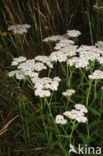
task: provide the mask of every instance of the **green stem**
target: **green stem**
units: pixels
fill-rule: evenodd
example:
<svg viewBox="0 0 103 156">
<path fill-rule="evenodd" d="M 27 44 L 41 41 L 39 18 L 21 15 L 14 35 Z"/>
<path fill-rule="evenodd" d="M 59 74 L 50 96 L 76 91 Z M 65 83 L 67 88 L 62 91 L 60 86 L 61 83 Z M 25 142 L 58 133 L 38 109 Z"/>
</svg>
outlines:
<svg viewBox="0 0 103 156">
<path fill-rule="evenodd" d="M 89 97 L 90 95 L 92 84 L 92 80 L 90 80 L 89 85 L 89 87 L 86 99 L 86 107 L 88 108 Z"/>
<path fill-rule="evenodd" d="M 42 121 L 46 135 L 49 140 L 49 137 L 46 124 L 45 121 L 43 111 L 43 107 L 42 98 L 40 98 L 41 108 Z"/>
<path fill-rule="evenodd" d="M 92 106 L 95 101 L 96 97 L 96 92 L 97 80 L 95 80 L 94 91 L 94 97 L 92 103 L 91 102 L 90 107 Z"/>
<path fill-rule="evenodd" d="M 75 119 L 72 123 L 72 130 L 70 136 L 70 145 L 71 143 L 73 134 L 75 125 L 76 120 L 75 122 Z"/>
<path fill-rule="evenodd" d="M 89 125 L 87 121 L 87 130 L 88 140 L 90 136 L 89 128 Z"/>
</svg>

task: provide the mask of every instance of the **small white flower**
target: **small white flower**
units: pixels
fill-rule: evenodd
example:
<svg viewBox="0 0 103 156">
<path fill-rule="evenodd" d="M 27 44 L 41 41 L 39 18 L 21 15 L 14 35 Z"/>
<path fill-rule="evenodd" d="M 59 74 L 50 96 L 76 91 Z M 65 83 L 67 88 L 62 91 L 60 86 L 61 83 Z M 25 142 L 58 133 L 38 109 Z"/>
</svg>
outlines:
<svg viewBox="0 0 103 156">
<path fill-rule="evenodd" d="M 23 24 L 19 26 L 23 28 L 26 29 L 31 28 L 31 25 L 27 24 Z"/>
<path fill-rule="evenodd" d="M 71 112 L 69 111 L 67 111 L 62 114 L 68 118 L 70 118 L 71 114 Z"/>
<path fill-rule="evenodd" d="M 17 27 L 16 25 L 12 25 L 8 27 L 8 31 L 10 31 L 18 28 Z"/>
<path fill-rule="evenodd" d="M 16 75 L 16 79 L 21 80 L 25 79 L 26 78 L 24 74 L 21 70 L 19 70 L 14 74 Z"/>
<path fill-rule="evenodd" d="M 8 73 L 9 78 L 10 77 L 13 77 L 17 71 L 18 70 L 15 70 Z"/>
<path fill-rule="evenodd" d="M 53 80 L 53 81 L 57 81 L 58 82 L 62 80 L 58 77 L 54 77 Z"/>
<path fill-rule="evenodd" d="M 66 38 L 60 35 L 56 35 L 54 36 L 48 37 L 42 40 L 45 42 L 52 41 L 54 41 L 52 42 L 62 40 Z"/>
<path fill-rule="evenodd" d="M 75 68 L 87 68 L 89 65 L 89 63 L 87 59 L 86 58 L 82 58 L 74 57 L 70 59 L 68 59 L 67 63 L 71 66 L 75 66 Z"/>
<path fill-rule="evenodd" d="M 68 90 L 65 91 L 67 92 L 63 92 L 62 95 L 65 96 L 70 96 L 74 94 L 75 92 L 76 91 L 72 89 L 68 89 Z"/>
<path fill-rule="evenodd" d="M 56 44 L 56 45 L 54 49 L 59 50 L 64 47 L 66 47 L 70 45 L 73 45 L 74 43 L 74 41 L 65 39 L 64 40 L 60 40 L 60 42 Z"/>
<path fill-rule="evenodd" d="M 84 123 L 88 121 L 88 119 L 86 118 L 84 113 L 87 113 L 88 111 L 84 105 L 81 105 L 81 104 L 77 104 L 75 106 L 76 109 L 72 109 L 71 111 L 67 111 L 62 114 L 68 118 L 73 120 L 76 120 L 77 122 L 79 122 L 79 123 Z M 76 109 L 77 109 L 77 110 Z"/>
<path fill-rule="evenodd" d="M 60 78 L 58 77 L 56 77 L 52 79 L 47 77 L 41 78 L 38 77 L 36 78 L 37 77 L 31 79 L 31 80 L 34 85 L 34 88 L 36 88 L 35 93 L 36 96 L 38 96 L 42 97 L 47 96 L 47 97 L 51 95 L 50 90 L 55 91 L 58 89 Z"/>
<path fill-rule="evenodd" d="M 76 120 L 80 123 L 85 123 L 89 120 L 84 116 L 79 116 L 81 117 L 77 117 Z"/>
<path fill-rule="evenodd" d="M 25 79 L 25 77 L 24 73 L 20 70 L 16 70 L 9 72 L 8 75 L 10 77 L 16 76 L 16 79 L 21 80 L 21 79 Z"/>
<path fill-rule="evenodd" d="M 38 63 L 35 63 L 34 70 L 36 71 L 40 71 L 44 69 L 48 69 L 47 68 L 43 63 L 40 62 L 36 62 Z"/>
<path fill-rule="evenodd" d="M 84 105 L 80 104 L 76 104 L 74 107 L 78 110 L 84 113 L 87 113 L 88 111 L 86 107 Z"/>
<path fill-rule="evenodd" d="M 23 72 L 28 71 L 42 71 L 43 69 L 47 69 L 47 67 L 41 62 L 35 62 L 35 59 L 30 59 L 32 60 L 27 60 L 27 61 L 20 64 L 20 66 L 19 64 L 17 68 L 22 70 Z"/>
<path fill-rule="evenodd" d="M 38 78 L 39 74 L 36 72 L 31 71 L 33 70 L 29 70 L 25 71 L 24 75 L 29 76 L 31 78 Z"/>
<path fill-rule="evenodd" d="M 21 35 L 27 32 L 27 29 L 31 27 L 29 24 L 20 24 L 22 25 L 19 24 L 17 25 L 12 25 L 8 27 L 8 31 L 11 31 L 15 34 L 20 34 Z"/>
<path fill-rule="evenodd" d="M 27 29 L 21 28 L 17 29 L 12 30 L 14 34 L 20 34 L 21 35 L 27 32 Z"/>
<path fill-rule="evenodd" d="M 25 57 L 21 56 L 17 58 L 13 58 L 12 64 L 10 65 L 14 66 L 17 65 L 22 62 L 26 61 L 28 59 Z"/>
<path fill-rule="evenodd" d="M 41 98 L 46 97 L 50 97 L 51 94 L 49 90 L 37 89 L 35 91 L 35 95 L 41 97 Z"/>
<path fill-rule="evenodd" d="M 93 61 L 98 60 L 98 57 L 99 59 L 102 54 L 103 56 L 103 51 L 99 48 L 94 47 L 96 46 L 91 46 L 84 45 L 80 46 L 77 50 L 78 54 L 79 52 L 79 57 L 82 59 L 87 59 L 89 62 L 89 60 Z"/>
<path fill-rule="evenodd" d="M 95 70 L 92 74 L 88 76 L 90 80 L 91 79 L 103 79 L 103 71 L 99 70 Z"/>
<path fill-rule="evenodd" d="M 53 68 L 53 64 L 51 62 L 49 57 L 45 56 L 44 56 L 38 55 L 40 56 L 36 56 L 35 59 L 37 61 L 47 64 L 48 67 Z"/>
<path fill-rule="evenodd" d="M 81 34 L 81 32 L 76 30 L 67 30 L 67 35 L 70 37 L 75 37 L 73 38 L 80 36 Z"/>
<path fill-rule="evenodd" d="M 65 125 L 67 122 L 66 118 L 65 120 L 63 116 L 64 115 L 57 115 L 55 119 L 56 124 L 58 124 Z"/>
</svg>

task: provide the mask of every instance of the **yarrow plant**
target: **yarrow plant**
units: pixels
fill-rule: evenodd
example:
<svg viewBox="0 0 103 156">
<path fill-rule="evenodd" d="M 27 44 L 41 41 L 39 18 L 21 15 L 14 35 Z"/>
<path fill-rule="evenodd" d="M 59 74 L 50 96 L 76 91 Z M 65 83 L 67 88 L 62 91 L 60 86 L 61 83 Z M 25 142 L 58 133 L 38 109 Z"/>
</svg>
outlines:
<svg viewBox="0 0 103 156">
<path fill-rule="evenodd" d="M 27 43 L 26 36 L 26 34 L 29 28 L 31 28 L 31 25 L 27 24 L 15 24 L 17 25 L 12 25 L 8 27 L 8 31 L 11 33 L 9 33 L 10 37 L 13 41 L 12 43 L 13 45 L 21 55 L 24 55 L 24 44 Z"/>
<path fill-rule="evenodd" d="M 14 34 L 18 34 L 23 35 L 21 34 L 27 33 L 27 28 L 28 30 L 31 26 L 28 24 L 19 24 L 15 25 L 12 25 L 8 27 L 8 31 L 12 31 Z"/>
<path fill-rule="evenodd" d="M 28 59 L 23 56 L 17 58 L 13 58 L 11 65 L 15 70 L 9 72 L 8 75 L 10 77 L 16 77 L 16 79 L 20 81 L 26 80 L 29 84 L 30 88 L 32 88 L 35 96 L 40 100 L 40 104 L 39 108 L 41 111 L 42 120 L 44 128 L 46 126 L 45 130 L 46 135 L 49 134 L 47 128 L 46 124 L 51 122 L 56 130 L 57 136 L 61 137 L 61 136 L 69 138 L 70 145 L 75 139 L 73 134 L 74 130 L 78 137 L 76 129 L 79 128 L 79 124 L 82 128 L 83 123 L 85 123 L 86 129 L 86 136 L 89 141 L 90 139 L 89 123 L 88 122 L 89 118 L 86 117 L 86 113 L 88 113 L 88 110 L 93 111 L 94 108 L 91 108 L 97 98 L 96 93 L 96 87 L 97 83 L 95 80 L 94 91 L 92 93 L 92 79 L 103 79 L 103 72 L 102 70 L 103 58 L 102 41 L 98 41 L 94 46 L 82 45 L 78 46 L 75 42 L 77 37 L 81 35 L 81 32 L 74 30 L 67 30 L 67 34 L 53 36 L 43 39 L 44 42 L 48 42 L 50 41 L 55 42 L 54 51 L 48 56 L 43 56 L 39 55 L 32 59 Z M 45 112 L 49 113 L 47 116 L 47 121 L 44 117 L 43 114 L 46 104 L 47 106 Z M 60 69 L 61 73 L 53 71 L 58 64 Z M 75 103 L 76 100 L 85 105 Z M 93 101 L 90 96 L 92 94 L 94 94 Z M 58 128 L 58 124 L 61 126 L 62 130 Z M 44 70 L 47 75 L 43 77 L 44 73 Z M 67 88 L 63 93 L 63 88 Z M 102 102 L 99 107 L 102 108 Z M 61 135 L 61 132 L 64 132 L 64 135 Z M 94 111 L 95 114 L 98 114 L 98 112 Z M 12 26 L 9 30 L 13 30 Z M 73 87 L 75 89 L 69 89 Z M 59 113 L 56 113 L 58 109 Z M 101 117 L 99 114 L 99 120 Z M 52 129 L 50 126 L 50 131 Z M 72 95 L 73 101 L 71 98 Z M 74 107 L 75 109 L 71 108 Z M 70 111 L 63 111 L 68 110 Z M 100 68 L 101 69 L 95 69 Z M 83 97 L 82 95 L 83 92 Z"/>
<path fill-rule="evenodd" d="M 73 38 L 80 36 L 81 34 L 81 32 L 76 30 L 67 30 L 67 35 L 70 37 L 75 37 Z"/>
<path fill-rule="evenodd" d="M 76 104 L 74 107 L 76 108 L 71 110 L 72 111 L 67 111 L 62 114 L 64 115 L 60 115 L 58 114 L 55 118 L 55 122 L 57 125 L 66 126 L 64 125 L 70 126 L 71 123 L 72 125 L 72 126 L 70 134 L 70 138 L 69 141 L 71 145 L 74 130 L 76 130 L 78 126 L 78 124 L 83 123 L 87 123 L 88 121 L 87 116 L 86 118 L 85 113 L 89 112 L 88 111 L 86 107 L 85 106 L 85 105 L 80 104 Z"/>
<path fill-rule="evenodd" d="M 72 120 L 74 120 L 80 123 L 84 123 L 88 121 L 87 118 L 86 116 L 85 118 L 85 113 L 89 112 L 88 111 L 87 109 L 84 105 L 80 104 L 76 104 L 74 107 L 76 108 L 70 111 L 67 111 L 63 113 L 64 116 Z M 66 123 L 64 124 L 68 123 L 66 122 L 68 121 L 64 119 L 64 117 L 60 115 L 57 115 L 55 120 L 56 124 L 61 124 L 65 125 L 63 124 Z M 62 122 L 63 121 L 64 122 L 63 123 Z"/>
</svg>

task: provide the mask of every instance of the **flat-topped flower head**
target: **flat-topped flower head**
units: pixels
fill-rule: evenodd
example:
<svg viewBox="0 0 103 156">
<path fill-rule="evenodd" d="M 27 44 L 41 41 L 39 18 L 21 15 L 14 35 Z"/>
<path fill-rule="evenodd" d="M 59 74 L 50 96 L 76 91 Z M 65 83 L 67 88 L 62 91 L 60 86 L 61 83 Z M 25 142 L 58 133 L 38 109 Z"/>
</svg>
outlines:
<svg viewBox="0 0 103 156">
<path fill-rule="evenodd" d="M 98 42 L 94 45 L 97 47 L 101 49 L 102 51 L 103 49 L 103 41 L 96 41 Z"/>
<path fill-rule="evenodd" d="M 39 62 L 45 63 L 49 68 L 53 68 L 53 64 L 51 62 L 49 57 L 47 56 L 46 56 L 39 55 L 35 57 L 35 60 Z"/>
<path fill-rule="evenodd" d="M 26 29 L 31 28 L 31 25 L 27 24 L 23 24 L 21 25 L 19 26 Z"/>
<path fill-rule="evenodd" d="M 74 57 L 69 59 L 68 58 L 67 64 L 71 66 L 74 66 L 76 68 L 87 68 L 89 66 L 89 62 L 88 61 L 85 57 L 83 58 L 78 57 Z"/>
<path fill-rule="evenodd" d="M 77 117 L 76 120 L 80 123 L 86 123 L 88 121 L 87 117 L 83 116 L 79 116 L 81 117 Z"/>
<path fill-rule="evenodd" d="M 48 90 L 41 89 L 37 88 L 34 93 L 36 94 L 34 95 L 41 97 L 41 98 L 46 97 L 50 97 L 51 96 L 51 92 Z"/>
<path fill-rule="evenodd" d="M 76 54 L 77 46 L 75 45 L 70 44 L 68 45 L 64 47 L 63 47 L 57 51 L 52 52 L 50 56 L 49 57 L 51 62 L 57 62 L 57 61 L 61 63 L 62 62 L 66 62 L 67 61 L 69 56 L 75 56 Z"/>
<path fill-rule="evenodd" d="M 102 54 L 103 56 L 103 51 L 101 49 L 94 46 L 81 45 L 77 50 L 77 53 L 79 53 L 79 57 L 82 59 L 87 59 L 88 61 L 91 60 L 91 61 L 98 60 L 98 57 L 99 59 Z"/>
<path fill-rule="evenodd" d="M 81 35 L 81 32 L 77 30 L 67 30 L 67 34 L 70 38 L 71 37 L 75 38 Z"/>
<path fill-rule="evenodd" d="M 42 40 L 45 42 L 49 42 L 50 41 L 54 42 L 59 41 L 64 39 L 66 38 L 60 35 L 54 35 L 56 36 L 51 36 L 44 39 Z"/>
<path fill-rule="evenodd" d="M 68 96 L 66 97 L 71 96 L 75 93 L 75 90 L 71 89 L 68 89 L 68 90 L 65 91 L 67 92 L 62 92 L 63 97 L 64 96 Z"/>
<path fill-rule="evenodd" d="M 74 108 L 80 111 L 80 112 L 87 113 L 88 112 L 87 108 L 83 105 L 81 104 L 77 104 L 73 107 L 76 107 Z"/>
<path fill-rule="evenodd" d="M 59 50 L 64 47 L 66 47 L 70 45 L 73 45 L 74 43 L 74 41 L 66 39 L 62 40 L 60 40 L 60 42 L 56 44 L 55 48 L 53 49 Z"/>
<path fill-rule="evenodd" d="M 46 77 L 42 78 L 36 77 L 38 78 L 32 78 L 31 80 L 34 85 L 34 89 L 35 87 L 36 89 L 34 92 L 36 96 L 45 97 L 45 96 L 48 97 L 51 95 L 50 90 L 53 91 L 57 91 L 59 85 L 59 81 L 62 80 L 58 77 L 54 77 L 53 79 Z"/>
<path fill-rule="evenodd" d="M 9 71 L 8 76 L 11 77 L 16 76 L 16 79 L 21 80 L 22 80 L 26 78 L 24 74 L 21 70 L 15 70 L 10 72 Z"/>
<path fill-rule="evenodd" d="M 84 123 L 88 121 L 87 118 L 86 116 L 85 118 L 85 113 L 89 112 L 88 111 L 86 107 L 84 105 L 80 104 L 76 104 L 74 107 L 77 109 L 72 109 L 71 111 L 67 111 L 63 113 L 63 115 L 72 120 L 75 120 L 80 123 Z"/>
<path fill-rule="evenodd" d="M 37 72 L 47 69 L 47 67 L 41 62 L 35 62 L 35 59 L 30 59 L 32 60 L 28 60 L 25 62 L 21 63 L 18 67 L 18 69 L 20 69 L 25 72 L 26 71 L 37 71 Z"/>
<path fill-rule="evenodd" d="M 56 124 L 58 124 L 65 125 L 67 122 L 67 120 L 63 118 L 65 117 L 62 115 L 57 115 L 55 119 Z"/>
<path fill-rule="evenodd" d="M 28 59 L 25 57 L 21 56 L 17 58 L 13 58 L 12 64 L 10 65 L 14 66 L 17 65 L 22 62 L 26 61 Z"/>
<path fill-rule="evenodd" d="M 88 76 L 90 80 L 91 79 L 103 79 L 103 71 L 99 70 L 95 70 L 92 74 Z"/>
<path fill-rule="evenodd" d="M 12 25 L 8 27 L 8 31 L 11 31 L 15 34 L 20 34 L 21 35 L 27 32 L 27 29 L 31 27 L 29 24 L 18 24 L 16 25 Z"/>
<path fill-rule="evenodd" d="M 47 89 L 56 90 L 57 90 L 57 87 L 58 89 L 60 79 L 57 77 L 56 77 L 52 79 L 47 77 L 41 78 L 38 77 L 38 79 L 31 79 L 34 84 L 35 84 L 35 88 Z"/>
</svg>

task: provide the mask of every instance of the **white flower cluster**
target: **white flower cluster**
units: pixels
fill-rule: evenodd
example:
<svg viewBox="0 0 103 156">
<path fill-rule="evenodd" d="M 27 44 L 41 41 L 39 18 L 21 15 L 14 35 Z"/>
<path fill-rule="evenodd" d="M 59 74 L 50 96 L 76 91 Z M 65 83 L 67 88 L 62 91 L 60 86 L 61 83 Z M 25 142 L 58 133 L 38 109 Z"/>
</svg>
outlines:
<svg viewBox="0 0 103 156">
<path fill-rule="evenodd" d="M 57 62 L 57 61 L 61 63 L 62 62 L 66 62 L 68 59 L 68 57 L 75 56 L 77 51 L 78 46 L 76 45 L 74 45 L 74 41 L 69 39 L 71 37 L 78 37 L 81 33 L 79 31 L 75 30 L 68 30 L 66 35 L 65 33 L 63 36 L 59 35 L 49 37 L 43 40 L 44 41 L 54 40 L 58 41 L 57 40 L 59 41 L 54 48 L 56 50 L 58 50 L 53 52 L 52 52 L 50 56 L 49 55 L 49 60 L 52 62 Z"/>
<path fill-rule="evenodd" d="M 44 63 L 48 65 L 48 66 L 52 68 L 53 67 L 51 61 L 50 63 L 49 57 L 41 56 L 39 56 L 34 59 L 28 59 L 28 60 L 24 57 L 14 58 L 12 62 L 12 65 L 17 65 L 17 69 L 19 70 L 15 70 L 8 73 L 8 76 L 11 77 L 16 76 L 16 78 L 20 80 L 29 77 L 29 78 L 33 84 L 33 85 L 35 89 L 35 94 L 36 96 L 45 97 L 49 97 L 51 94 L 50 90 L 55 91 L 57 90 L 59 85 L 59 81 L 62 80 L 58 77 L 54 77 L 53 79 L 47 77 L 41 78 L 39 76 L 39 72 L 43 70 L 43 69 L 47 69 L 47 67 Z"/>
<path fill-rule="evenodd" d="M 103 41 L 96 41 L 98 42 L 94 45 L 97 47 L 101 49 L 102 51 L 103 49 Z"/>
<path fill-rule="evenodd" d="M 70 38 L 71 37 L 75 38 L 81 35 L 81 32 L 76 30 L 67 30 L 67 34 Z"/>
<path fill-rule="evenodd" d="M 67 122 L 67 120 L 65 120 L 64 116 L 70 119 L 75 120 L 80 123 L 84 123 L 88 121 L 87 117 L 85 117 L 85 113 L 89 112 L 88 111 L 86 107 L 84 105 L 80 104 L 76 104 L 74 107 L 76 108 L 74 109 L 73 110 L 64 112 L 63 115 L 57 115 L 55 119 L 56 124 L 58 124 L 65 125 Z"/>
<path fill-rule="evenodd" d="M 54 41 L 52 42 L 63 40 L 66 38 L 60 35 L 56 35 L 54 36 L 48 37 L 42 40 L 45 42 L 52 41 Z"/>
<path fill-rule="evenodd" d="M 51 62 L 56 62 L 56 61 L 60 62 L 64 62 L 68 60 L 68 56 L 72 56 L 76 55 L 77 46 L 76 45 L 72 45 L 68 44 L 70 45 L 64 47 L 57 51 L 51 53 L 50 57 L 49 55 Z"/>
<path fill-rule="evenodd" d="M 68 89 L 68 90 L 65 91 L 67 92 L 62 92 L 62 95 L 65 96 L 72 96 L 75 92 L 76 91 L 72 89 Z"/>
<path fill-rule="evenodd" d="M 56 124 L 58 124 L 65 125 L 67 122 L 67 120 L 63 118 L 65 117 L 62 115 L 57 115 L 55 120 Z"/>
<path fill-rule="evenodd" d="M 25 79 L 26 78 L 24 74 L 21 70 L 15 70 L 10 72 L 9 71 L 8 76 L 10 77 L 17 76 L 15 77 L 19 80 Z"/>
<path fill-rule="evenodd" d="M 47 69 L 47 67 L 41 62 L 35 62 L 35 59 L 30 59 L 32 60 L 27 60 L 27 61 L 20 64 L 17 68 L 23 70 L 21 71 L 25 71 L 24 72 L 29 70 L 30 71 L 37 71 L 38 72 L 44 70 L 42 69 Z"/>
<path fill-rule="evenodd" d="M 35 91 L 35 95 L 41 97 L 45 97 L 43 96 L 48 97 L 51 95 L 50 90 L 55 91 L 57 90 L 59 85 L 59 81 L 62 80 L 58 77 L 54 77 L 53 79 L 47 77 L 41 78 L 37 77 L 39 78 L 32 78 L 31 80 L 32 82 L 35 86 L 36 90 Z"/>
<path fill-rule="evenodd" d="M 47 65 L 49 68 L 53 68 L 53 64 L 51 62 L 50 57 L 46 56 L 44 56 L 38 55 L 40 56 L 36 56 L 35 59 L 36 61 L 41 62 L 47 64 Z"/>
<path fill-rule="evenodd" d="M 96 4 L 95 4 L 92 6 L 96 9 L 103 9 L 103 6 L 99 6 Z"/>
<path fill-rule="evenodd" d="M 60 50 L 60 49 L 70 45 L 73 45 L 74 43 L 74 41 L 66 39 L 62 40 L 60 40 L 59 43 L 57 43 L 54 49 L 56 50 Z"/>
<path fill-rule="evenodd" d="M 89 63 L 87 59 L 86 58 L 74 57 L 70 59 L 68 59 L 67 64 L 69 64 L 71 66 L 75 66 L 75 68 L 85 68 L 89 66 Z"/>
<path fill-rule="evenodd" d="M 76 30 L 67 30 L 67 33 L 62 35 L 57 35 L 45 38 L 46 39 L 43 39 L 44 42 L 53 41 L 53 42 L 58 41 L 59 41 L 71 38 L 71 37 L 74 38 L 75 38 L 81 35 L 81 32 Z"/>
<path fill-rule="evenodd" d="M 26 61 L 28 59 L 25 57 L 21 56 L 18 58 L 13 58 L 12 64 L 10 65 L 14 66 L 17 65 L 22 62 Z"/>
<path fill-rule="evenodd" d="M 99 47 L 102 47 L 102 41 L 100 41 L 96 42 L 100 45 L 91 46 L 83 45 L 78 48 L 78 46 L 73 43 L 75 42 L 69 39 L 71 37 L 77 37 L 81 34 L 79 31 L 73 30 L 68 30 L 66 35 L 60 36 L 62 35 L 53 36 L 46 39 L 45 40 L 45 41 L 52 40 L 59 41 L 59 43 L 56 43 L 55 50 L 48 56 L 42 56 L 40 55 L 38 56 L 33 59 L 29 59 L 27 60 L 26 58 L 22 56 L 18 58 L 14 58 L 12 62 L 12 66 L 17 66 L 17 70 L 13 71 L 9 73 L 8 74 L 9 77 L 16 76 L 17 79 L 24 79 L 28 77 L 32 82 L 36 89 L 35 91 L 35 95 L 38 96 L 42 97 L 47 96 L 49 97 L 51 95 L 50 90 L 57 90 L 58 86 L 60 80 L 54 80 L 47 78 L 39 78 L 39 72 L 48 68 L 46 67 L 53 68 L 53 63 L 57 62 L 57 61 L 61 63 L 62 62 L 68 62 L 66 63 L 70 66 L 75 66 L 75 68 L 83 68 L 87 69 L 89 66 L 89 61 L 93 61 L 96 60 L 101 64 L 103 64 L 103 52 L 101 48 Z M 96 71 L 91 75 L 89 75 L 89 78 L 94 79 L 98 79 L 103 77 L 102 74 L 103 74 L 102 71 Z M 9 26 L 8 30 L 15 30 L 20 28 L 25 29 L 29 28 L 30 26 L 26 24 L 24 25 Z M 65 92 L 61 94 L 65 96 L 70 96 L 76 92 L 73 90 L 68 90 Z"/>
<path fill-rule="evenodd" d="M 67 62 L 68 65 L 73 66 L 76 68 L 83 68 L 88 69 L 89 65 L 90 62 L 88 61 L 93 61 L 97 60 L 100 64 L 103 64 L 103 50 L 97 47 L 100 47 L 96 45 L 97 46 L 91 46 L 83 45 L 78 48 L 78 46 L 76 45 L 74 45 L 74 41 L 73 41 L 68 38 L 73 37 L 78 37 L 81 33 L 79 31 L 75 30 L 68 30 L 67 33 L 62 36 L 63 37 L 62 39 L 59 35 L 59 41 L 54 48 L 57 51 L 53 51 L 49 57 L 48 56 L 49 62 L 54 63 L 52 62 L 57 62 L 57 61 L 61 63 L 63 62 Z M 54 38 L 58 39 L 58 35 L 56 36 L 50 37 L 51 41 Z M 102 42 L 99 41 L 98 44 L 100 44 L 102 47 Z"/>
<path fill-rule="evenodd" d="M 83 123 L 87 122 L 87 118 L 86 118 L 84 113 L 87 113 L 88 111 L 86 107 L 84 105 L 80 104 L 76 104 L 74 107 L 76 108 L 74 109 L 73 110 L 64 112 L 63 115 L 64 115 L 68 118 L 73 119 L 71 120 L 76 120 L 78 122 L 82 122 Z"/>
<path fill-rule="evenodd" d="M 103 71 L 99 70 L 95 70 L 92 74 L 88 76 L 90 80 L 91 79 L 103 79 Z"/>
<path fill-rule="evenodd" d="M 29 24 L 19 24 L 17 25 L 12 25 L 8 27 L 8 31 L 11 31 L 15 34 L 23 34 L 27 32 L 27 29 L 31 27 Z"/>
<path fill-rule="evenodd" d="M 19 74 L 18 77 L 16 73 L 22 73 L 23 76 L 24 74 L 23 78 L 24 80 L 24 76 L 28 76 L 29 78 L 38 77 L 38 72 L 42 71 L 43 69 L 47 69 L 47 67 L 41 62 L 36 62 L 35 59 L 28 59 L 28 60 L 24 57 L 21 56 L 17 58 L 14 58 L 12 62 L 12 66 L 17 65 L 17 69 L 19 69 L 8 73 L 8 76 L 11 77 L 15 75 L 17 79 L 20 79 L 21 79 L 21 75 L 20 74 L 20 78 L 19 78 Z"/>
<path fill-rule="evenodd" d="M 89 60 L 87 61 L 92 60 L 90 61 L 98 60 L 101 56 L 102 54 L 103 56 L 103 51 L 101 49 L 94 47 L 96 46 L 91 46 L 83 45 L 79 47 L 77 51 L 79 53 L 79 57 L 83 59 L 83 58 Z"/>
<path fill-rule="evenodd" d="M 74 108 L 84 113 L 87 113 L 88 111 L 86 107 L 84 105 L 80 104 L 77 104 L 73 107 L 76 107 Z"/>
</svg>

